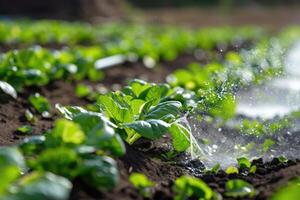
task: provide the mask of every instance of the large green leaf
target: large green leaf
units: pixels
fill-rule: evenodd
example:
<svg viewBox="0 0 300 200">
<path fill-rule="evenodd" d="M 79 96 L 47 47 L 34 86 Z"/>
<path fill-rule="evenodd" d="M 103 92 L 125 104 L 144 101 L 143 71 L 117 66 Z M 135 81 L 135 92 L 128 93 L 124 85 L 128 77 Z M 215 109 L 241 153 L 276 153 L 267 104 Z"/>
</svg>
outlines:
<svg viewBox="0 0 300 200">
<path fill-rule="evenodd" d="M 78 173 L 77 170 L 79 159 L 78 155 L 76 153 L 73 149 L 63 147 L 59 147 L 57 148 L 50 148 L 45 150 L 33 160 L 30 163 L 31 167 L 36 170 L 43 171 L 49 171 L 51 172 L 65 177 L 72 178 L 76 177 L 77 173 Z"/>
<path fill-rule="evenodd" d="M 55 126 L 51 133 L 47 135 L 46 144 L 48 147 L 52 147 L 71 144 L 69 145 L 76 145 L 81 144 L 85 141 L 86 137 L 84 133 L 79 125 L 71 121 L 64 119 L 60 119 L 55 122 Z"/>
<path fill-rule="evenodd" d="M 179 110 L 182 105 L 181 104 L 179 101 L 169 101 L 165 102 L 162 102 L 155 106 L 150 109 L 145 117 L 145 119 L 163 119 L 168 116 L 172 116 L 173 118 L 180 114 L 180 110 Z"/>
<path fill-rule="evenodd" d="M 115 134 L 114 129 L 105 121 L 103 121 L 101 117 L 95 113 L 90 112 L 88 113 L 81 113 L 76 115 L 73 119 L 73 121 L 80 125 L 82 130 L 87 134 L 87 137 L 86 144 L 89 145 L 96 147 L 98 149 L 104 150 L 108 150 L 109 151 L 115 155 L 119 156 L 124 154 L 125 152 L 125 148 L 123 143 L 119 136 L 120 135 Z"/>
<path fill-rule="evenodd" d="M 271 200 L 287 200 L 298 199 L 300 196 L 300 177 L 295 177 L 286 185 L 282 187 L 275 192 L 272 196 Z"/>
<path fill-rule="evenodd" d="M 130 123 L 123 124 L 123 127 L 132 129 L 144 137 L 150 139 L 154 140 L 159 138 L 166 133 L 170 125 L 167 123 L 161 120 L 149 119 L 151 120 L 144 120 L 146 121 L 140 120 L 142 121 L 137 121 Z"/>
<path fill-rule="evenodd" d="M 30 174 L 23 177 L 18 183 L 17 187 L 12 190 L 11 194 L 8 195 L 2 198 L 8 200 L 68 200 L 70 192 L 72 188 L 72 184 L 68 179 L 53 174 L 48 172 L 45 173 L 41 172 L 34 172 Z"/>
<path fill-rule="evenodd" d="M 0 195 L 6 191 L 12 182 L 22 175 L 22 173 L 26 172 L 26 170 L 24 158 L 18 149 L 14 147 L 1 147 L 0 150 L 0 169 L 1 173 L 0 186 Z"/>
<path fill-rule="evenodd" d="M 119 176 L 116 163 L 112 158 L 104 156 L 100 156 L 92 155 L 93 156 L 89 156 L 83 160 L 81 167 L 81 176 L 86 183 L 92 186 L 101 190 L 113 189 L 112 188 L 118 183 L 119 177 Z"/>
<path fill-rule="evenodd" d="M 172 141 L 174 149 L 179 152 L 185 151 L 186 149 L 190 147 L 190 134 L 189 130 L 182 125 L 178 123 L 174 123 L 170 125 L 169 131 L 172 137 Z"/>
</svg>

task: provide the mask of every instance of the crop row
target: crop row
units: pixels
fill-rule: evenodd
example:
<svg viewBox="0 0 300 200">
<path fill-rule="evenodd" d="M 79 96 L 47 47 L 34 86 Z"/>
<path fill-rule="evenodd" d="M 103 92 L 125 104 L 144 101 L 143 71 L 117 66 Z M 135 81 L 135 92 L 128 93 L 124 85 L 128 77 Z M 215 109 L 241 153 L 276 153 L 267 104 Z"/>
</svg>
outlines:
<svg viewBox="0 0 300 200">
<path fill-rule="evenodd" d="M 183 152 L 193 144 L 190 130 L 179 120 L 184 114 L 195 111 L 200 112 L 202 117 L 206 115 L 226 121 L 235 116 L 235 100 L 233 95 L 241 86 L 259 84 L 276 75 L 284 73 L 281 57 L 285 47 L 290 45 L 293 40 L 292 35 L 298 35 L 297 29 L 289 29 L 281 34 L 277 40 L 262 40 L 251 49 L 236 53 L 228 52 L 223 63 L 212 62 L 204 66 L 192 64 L 188 68 L 177 70 L 167 78 L 168 83 L 164 84 L 148 83 L 141 80 L 133 80 L 121 90 L 102 94 L 96 92 L 91 96 L 95 104 L 89 107 L 66 106 L 56 105 L 56 109 L 64 118 L 56 121 L 54 128 L 39 136 L 28 137 L 21 144 L 11 147 L 0 147 L 0 169 L 2 173 L 0 184 L 0 199 L 67 199 L 75 179 L 80 179 L 90 186 L 101 191 L 109 190 L 118 184 L 119 175 L 115 159 L 126 153 L 124 142 L 132 145 L 141 138 L 156 140 L 167 134 L 171 136 L 174 153 Z M 233 29 L 211 29 L 194 33 L 167 28 L 165 33 L 158 28 L 130 27 L 126 29 L 113 25 L 106 29 L 95 29 L 89 26 L 54 22 L 33 22 L 17 24 L 8 22 L 2 26 L 14 32 L 12 39 L 5 35 L 3 42 L 42 43 L 62 43 L 79 44 L 87 41 L 91 43 L 106 42 L 97 39 L 97 34 L 101 35 L 109 41 L 102 49 L 98 47 L 76 47 L 66 50 L 53 51 L 38 47 L 7 52 L 0 57 L 0 85 L 3 92 L 13 97 L 24 87 L 34 85 L 44 85 L 52 81 L 69 77 L 78 80 L 86 78 L 97 81 L 104 75 L 95 68 L 95 61 L 104 56 L 133 53 L 140 57 L 149 56 L 155 59 L 173 59 L 180 53 L 191 47 L 196 48 L 212 48 L 224 41 L 228 43 L 241 34 L 241 38 L 246 38 L 242 33 L 233 34 Z M 221 199 L 220 195 L 215 192 L 201 180 L 183 175 L 174 182 L 175 199 L 181 200 L 194 196 L 200 199 Z M 226 183 L 227 197 L 252 196 L 256 194 L 255 189 L 247 182 L 240 180 L 231 180 Z M 130 179 L 144 197 L 148 195 L 147 189 L 152 187 L 153 183 L 141 174 L 133 174 Z M 36 94 L 29 97 L 29 102 L 42 115 L 50 111 L 50 105 L 44 97 Z M 255 173 L 255 169 L 247 159 L 241 158 L 238 162 L 241 168 L 246 167 L 250 173 Z M 45 38 L 34 37 L 44 31 L 47 26 L 54 28 L 45 33 Z M 238 172 L 238 168 L 230 167 L 225 171 L 230 174 Z M 245 31 L 248 38 L 256 38 L 255 34 Z M 26 116 L 30 122 L 34 117 L 30 112 Z M 116 50 L 108 50 L 110 46 L 117 47 Z M 217 166 L 209 171 L 218 172 Z M 81 29 L 78 34 L 74 34 L 76 29 Z M 139 50 L 139 41 L 144 45 Z M 298 190 L 290 186 L 294 192 Z"/>
</svg>

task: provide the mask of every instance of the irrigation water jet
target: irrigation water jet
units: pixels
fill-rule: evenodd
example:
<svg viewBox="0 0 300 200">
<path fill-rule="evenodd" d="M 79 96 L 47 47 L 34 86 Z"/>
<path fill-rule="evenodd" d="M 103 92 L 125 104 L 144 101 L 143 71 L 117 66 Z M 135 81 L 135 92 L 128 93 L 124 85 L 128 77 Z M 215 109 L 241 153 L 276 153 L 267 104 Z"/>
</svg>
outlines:
<svg viewBox="0 0 300 200">
<path fill-rule="evenodd" d="M 260 121 L 267 122 L 284 117 L 294 111 L 299 111 L 300 107 L 300 41 L 292 49 L 288 51 L 284 64 L 285 74 L 279 77 L 274 78 L 263 85 L 244 90 L 236 94 L 237 106 L 237 112 L 238 116 L 244 116 L 241 118 L 237 117 L 225 125 L 221 127 L 216 123 L 207 124 L 207 122 L 199 121 L 197 117 L 197 113 L 186 117 L 186 121 L 189 125 L 193 140 L 197 143 L 191 145 L 192 157 L 199 158 L 206 167 L 212 167 L 219 163 L 223 169 L 231 165 L 236 165 L 238 157 L 246 157 L 251 160 L 262 157 L 264 161 L 270 161 L 275 157 L 284 156 L 289 159 L 299 159 L 300 153 L 300 120 L 296 119 L 291 122 L 291 127 L 282 129 L 278 133 L 270 134 L 264 134 L 259 136 L 255 135 L 247 135 L 234 128 L 234 125 L 244 119 L 259 119 Z"/>
</svg>

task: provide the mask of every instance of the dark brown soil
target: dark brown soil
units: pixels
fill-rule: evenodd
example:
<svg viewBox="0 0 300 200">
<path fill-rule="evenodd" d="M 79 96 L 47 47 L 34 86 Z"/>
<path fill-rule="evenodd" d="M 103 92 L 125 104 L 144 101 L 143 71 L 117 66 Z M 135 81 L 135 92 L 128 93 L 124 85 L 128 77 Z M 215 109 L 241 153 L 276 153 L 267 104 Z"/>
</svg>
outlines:
<svg viewBox="0 0 300 200">
<path fill-rule="evenodd" d="M 71 194 L 70 200 L 89 199 L 106 199 L 110 200 L 121 199 L 143 199 L 128 181 L 128 178 L 131 172 L 141 172 L 157 183 L 152 192 L 153 196 L 149 199 L 171 199 L 175 195 L 172 191 L 172 182 L 178 177 L 184 174 L 188 174 L 199 177 L 208 183 L 212 188 L 221 193 L 224 193 L 224 186 L 226 181 L 232 178 L 240 178 L 252 183 L 259 192 L 257 199 L 266 199 L 280 186 L 285 184 L 290 178 L 300 175 L 300 161 L 289 161 L 286 165 L 275 161 L 268 163 L 263 163 L 259 160 L 254 162 L 258 167 L 257 173 L 253 175 L 228 175 L 221 171 L 216 175 L 204 175 L 201 173 L 196 173 L 188 170 L 187 166 L 200 169 L 204 166 L 198 161 L 189 161 L 184 165 L 179 162 L 164 160 L 160 155 L 170 150 L 170 142 L 168 136 L 162 139 L 154 142 L 142 140 L 132 146 L 127 146 L 127 152 L 124 157 L 117 159 L 120 173 L 120 183 L 113 191 L 107 192 L 100 192 L 92 189 L 85 184 L 80 180 L 74 181 L 74 187 Z M 75 96 L 74 90 L 77 83 L 70 81 L 57 81 L 47 86 L 39 88 L 27 88 L 16 100 L 8 99 L 0 105 L 0 126 L 1 130 L 0 145 L 10 145 L 18 143 L 22 138 L 27 137 L 16 132 L 16 130 L 19 126 L 28 124 L 24 117 L 25 110 L 30 108 L 27 101 L 28 96 L 34 92 L 38 92 L 47 97 L 53 107 L 57 102 L 66 105 L 83 105 L 89 103 L 89 101 Z M 173 62 L 162 62 L 158 68 L 152 69 L 145 68 L 142 63 L 128 63 L 121 66 L 114 67 L 106 70 L 106 78 L 100 83 L 108 87 L 113 87 L 113 84 L 117 84 L 124 85 L 128 79 L 135 78 L 142 78 L 146 80 L 157 82 L 163 82 L 166 75 L 178 68 L 185 66 L 191 62 L 198 60 L 190 55 L 185 55 Z M 47 119 L 39 118 L 38 122 L 34 125 L 34 130 L 33 134 L 39 134 L 53 126 L 53 122 L 58 116 L 56 113 L 51 118 Z M 84 82 L 94 87 L 99 84 L 85 81 Z M 208 58 L 204 57 L 200 62 L 206 62 Z"/>
</svg>

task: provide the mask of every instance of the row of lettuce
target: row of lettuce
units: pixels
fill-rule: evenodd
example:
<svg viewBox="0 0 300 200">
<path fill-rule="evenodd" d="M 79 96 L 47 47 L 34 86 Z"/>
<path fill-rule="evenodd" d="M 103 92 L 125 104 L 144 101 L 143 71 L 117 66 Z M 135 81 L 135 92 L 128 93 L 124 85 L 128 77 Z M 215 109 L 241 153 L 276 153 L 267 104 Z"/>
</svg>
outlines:
<svg viewBox="0 0 300 200">
<path fill-rule="evenodd" d="M 125 146 L 124 141 L 131 145 L 142 137 L 153 140 L 161 138 L 164 134 L 170 134 L 174 150 L 179 153 L 186 150 L 190 145 L 189 130 L 180 124 L 180 111 L 183 107 L 181 102 L 177 100 L 175 92 L 166 84 L 151 84 L 138 80 L 134 80 L 121 91 L 99 96 L 97 105 L 92 112 L 81 107 L 56 105 L 57 110 L 63 115 L 65 119 L 57 119 L 54 128 L 39 136 L 27 137 L 19 146 L 7 147 L 1 147 L 0 153 L 2 177 L 0 187 L 0 199 L 68 199 L 72 188 L 72 182 L 79 180 L 99 191 L 108 191 L 114 188 L 118 183 L 119 175 L 115 158 L 125 154 Z M 205 183 L 199 179 L 186 176 L 182 176 L 175 181 L 173 189 L 175 199 L 181 200 L 196 197 L 200 199 L 222 199 L 221 195 L 214 191 Z M 227 181 L 225 197 L 237 197 L 254 196 L 258 193 L 251 184 L 239 179 L 235 179 Z M 130 181 L 138 190 L 143 197 L 151 197 L 151 189 L 155 184 L 142 174 L 133 173 L 130 177 Z M 239 168 L 245 173 L 255 173 L 257 167 L 245 158 L 238 159 Z M 299 188 L 293 185 L 300 183 L 297 178 L 293 184 L 289 185 L 290 191 L 289 195 L 298 195 Z M 225 173 L 232 174 L 239 173 L 238 169 L 230 166 Z M 218 173 L 220 167 L 216 166 L 212 169 L 208 169 L 206 173 Z M 280 162 L 288 162 L 283 157 Z"/>
<path fill-rule="evenodd" d="M 287 31 L 280 36 L 277 43 L 274 39 L 260 42 L 252 50 L 238 53 L 231 52 L 227 54 L 224 63 L 210 63 L 204 66 L 193 64 L 189 68 L 176 71 L 167 78 L 168 84 L 160 84 L 148 83 L 141 80 L 133 80 L 121 90 L 104 94 L 93 94 L 91 99 L 97 103 L 87 108 L 56 105 L 57 110 L 66 118 L 57 120 L 53 129 L 40 136 L 27 137 L 20 145 L 13 147 L 2 147 L 0 153 L 0 166 L 3 176 L 0 186 L 0 199 L 67 199 L 71 190 L 73 181 L 79 179 L 92 187 L 101 191 L 112 189 L 117 183 L 119 177 L 115 158 L 125 154 L 125 142 L 131 145 L 141 138 L 156 140 L 169 133 L 172 140 L 172 145 L 175 152 L 182 152 L 189 148 L 192 142 L 189 129 L 182 124 L 180 119 L 185 113 L 197 110 L 202 116 L 206 115 L 226 121 L 235 116 L 235 100 L 233 94 L 242 86 L 254 84 L 259 84 L 269 78 L 283 73 L 281 55 L 283 51 L 282 47 L 290 45 L 288 38 L 295 34 L 296 29 Z M 19 91 L 25 86 L 36 85 L 44 85 L 56 79 L 63 79 L 70 77 L 80 80 L 86 77 L 96 81 L 102 76 L 102 72 L 95 69 L 94 62 L 102 55 L 97 47 L 75 47 L 74 50 L 51 51 L 41 48 L 36 48 L 12 51 L 2 55 L 0 65 L 1 89 L 12 96 L 16 96 L 15 88 Z M 175 182 L 174 189 L 176 194 L 175 199 L 187 199 L 193 196 L 202 199 L 221 199 L 219 195 L 199 179 L 183 176 Z M 233 180 L 226 184 L 227 196 L 232 197 L 252 195 L 256 193 L 252 185 L 241 180 Z M 29 98 L 30 103 L 42 114 L 50 110 L 46 99 L 39 95 L 34 95 Z M 142 195 L 147 195 L 147 189 L 153 185 L 150 181 L 135 174 L 130 181 L 141 190 Z M 298 188 L 292 184 L 290 194 L 297 195 Z M 237 168 L 230 168 L 227 173 L 236 173 Z M 113 29 L 108 31 L 107 35 L 114 33 Z M 150 48 L 149 53 L 156 50 Z"/>
<path fill-rule="evenodd" d="M 185 151 L 190 145 L 189 130 L 180 124 L 180 110 L 183 109 L 182 104 L 177 98 L 177 94 L 166 84 L 151 84 L 138 80 L 134 80 L 121 91 L 99 96 L 97 105 L 90 111 L 81 107 L 56 105 L 57 110 L 63 115 L 65 119 L 57 119 L 54 128 L 39 136 L 27 137 L 19 146 L 7 147 L 1 147 L 0 153 L 2 177 L 0 187 L 0 199 L 68 199 L 71 191 L 74 180 L 80 180 L 91 187 L 100 191 L 109 191 L 118 184 L 119 176 L 116 162 L 114 158 L 119 157 L 125 154 L 125 146 L 124 141 L 131 145 L 142 137 L 153 140 L 161 138 L 164 134 L 170 134 L 174 150 L 178 152 Z M 175 199 L 181 200 L 193 197 L 201 199 L 222 199 L 221 195 L 214 191 L 205 183 L 199 179 L 187 176 L 182 176 L 175 181 L 173 187 Z M 251 184 L 239 179 L 232 179 L 227 182 L 225 196 L 233 198 L 237 197 L 254 196 L 258 193 Z M 153 188 L 155 184 L 142 174 L 134 173 L 130 177 L 130 181 L 143 197 L 151 197 Z M 237 162 L 242 173 L 253 174 L 257 167 L 245 158 L 240 158 Z M 296 179 L 282 191 L 288 190 L 291 197 L 297 197 L 299 190 L 299 179 Z M 238 169 L 231 166 L 225 172 L 229 174 L 239 173 Z M 220 166 L 216 166 L 211 169 L 207 169 L 205 173 L 218 173 Z M 280 199 L 284 192 L 280 191 L 272 199 Z M 286 163 L 286 159 L 282 157 L 279 162 Z"/>
</svg>

